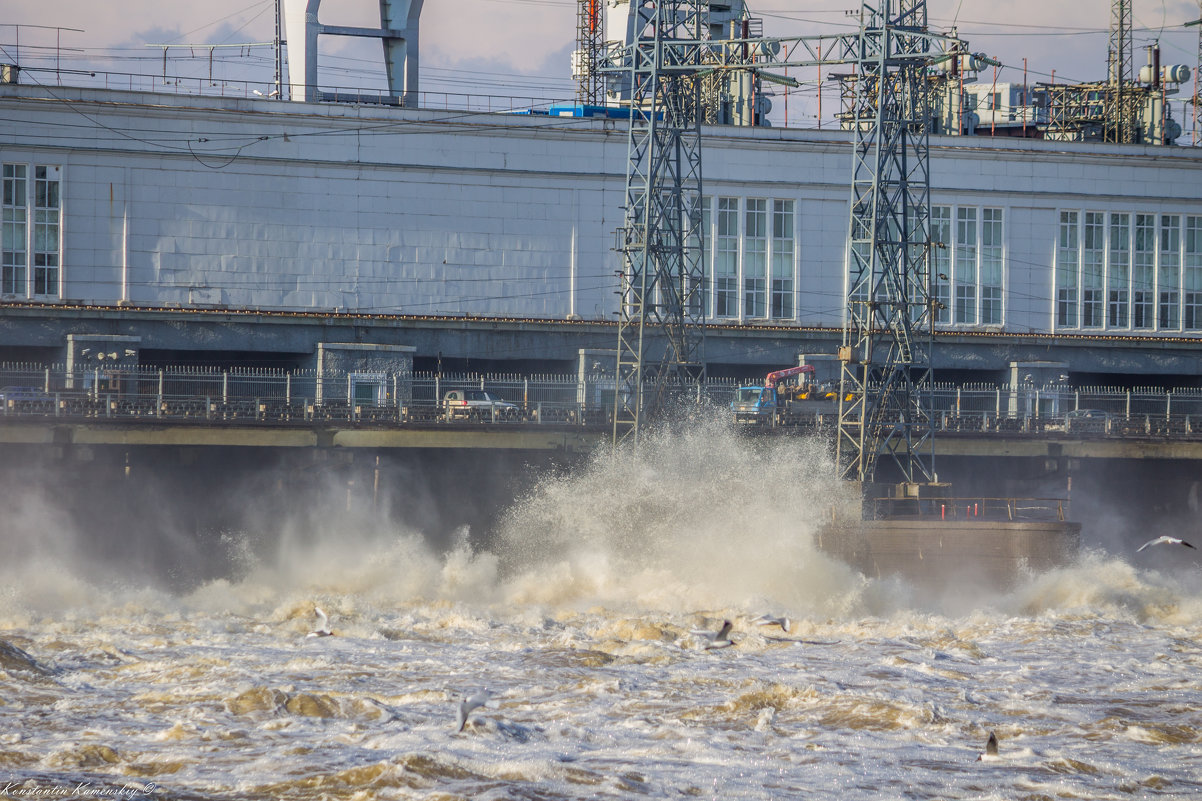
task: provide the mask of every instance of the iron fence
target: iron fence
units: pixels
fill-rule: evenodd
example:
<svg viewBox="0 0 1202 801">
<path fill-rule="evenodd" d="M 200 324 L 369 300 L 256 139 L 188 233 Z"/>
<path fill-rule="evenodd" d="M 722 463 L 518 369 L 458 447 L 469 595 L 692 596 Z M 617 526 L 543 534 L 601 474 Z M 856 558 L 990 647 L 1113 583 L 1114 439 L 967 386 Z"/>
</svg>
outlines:
<svg viewBox="0 0 1202 801">
<path fill-rule="evenodd" d="M 614 384 L 612 373 L 562 374 L 400 373 L 268 369 L 264 368 L 156 367 L 117 364 L 69 370 L 62 365 L 0 364 L 0 417 L 160 418 L 196 422 L 250 422 L 303 425 L 319 421 L 339 421 L 360 424 L 532 423 L 599 426 L 611 424 Z M 930 426 L 936 432 L 996 434 L 1051 434 L 1107 436 L 1202 436 L 1202 389 L 1181 389 L 1042 386 L 1001 387 L 993 385 L 940 383 L 930 387 L 933 404 Z M 722 409 L 728 407 L 738 385 L 759 383 L 757 379 L 711 378 L 699 385 L 668 385 L 669 394 Z M 837 423 L 837 402 L 831 399 L 829 409 L 782 416 L 779 422 L 787 427 L 818 427 Z M 443 398 L 455 390 L 481 390 L 491 399 L 475 406 L 470 414 L 448 415 Z"/>
</svg>

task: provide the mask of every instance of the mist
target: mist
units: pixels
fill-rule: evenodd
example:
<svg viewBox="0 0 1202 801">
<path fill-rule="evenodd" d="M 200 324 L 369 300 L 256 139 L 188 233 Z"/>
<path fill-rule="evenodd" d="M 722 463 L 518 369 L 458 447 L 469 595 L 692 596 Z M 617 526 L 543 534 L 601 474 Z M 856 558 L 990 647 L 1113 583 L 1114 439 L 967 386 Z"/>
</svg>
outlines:
<svg viewBox="0 0 1202 801">
<path fill-rule="evenodd" d="M 646 435 L 639 449 L 598 447 L 589 457 L 533 453 L 418 451 L 398 453 L 319 452 L 240 448 L 54 453 L 10 448 L 2 473 L 6 514 L 0 520 L 0 608 L 36 615 L 137 602 L 154 607 L 292 616 L 319 600 L 336 612 L 362 606 L 394 608 L 413 603 L 481 604 L 554 609 L 704 610 L 775 611 L 796 617 L 845 618 L 920 609 L 957 616 L 988 608 L 1022 614 L 1066 606 L 1113 603 L 1138 615 L 1175 613 L 1168 598 L 1202 593 L 1200 562 L 1158 548 L 1136 554 L 1137 544 L 1161 533 L 1189 536 L 1189 492 L 1165 491 L 1154 517 L 1112 490 L 1115 481 L 1145 489 L 1118 468 L 1093 471 L 1074 483 L 1073 516 L 1085 522 L 1082 561 L 1052 575 L 1024 575 L 1017 586 L 986 591 L 969 571 L 930 587 L 893 577 L 866 577 L 815 547 L 815 532 L 834 515 L 846 520 L 860 504 L 852 486 L 837 479 L 827 437 L 754 437 L 732 429 L 721 414 L 703 414 Z M 968 487 L 987 481 L 958 468 L 956 478 Z"/>
</svg>

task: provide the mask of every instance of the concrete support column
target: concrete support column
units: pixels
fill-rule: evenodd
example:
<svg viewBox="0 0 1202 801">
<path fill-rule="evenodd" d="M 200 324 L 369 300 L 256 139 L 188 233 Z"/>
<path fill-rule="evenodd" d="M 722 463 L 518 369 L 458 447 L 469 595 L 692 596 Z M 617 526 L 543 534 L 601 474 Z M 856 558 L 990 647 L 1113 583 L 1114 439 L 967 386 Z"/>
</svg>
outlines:
<svg viewBox="0 0 1202 801">
<path fill-rule="evenodd" d="M 321 0 L 284 0 L 284 22 L 288 51 L 290 100 L 316 103 L 321 99 L 318 92 L 318 36 L 323 34 L 375 38 L 381 39 L 389 96 L 408 106 L 417 106 L 419 84 L 418 49 L 419 20 L 424 0 L 380 0 L 380 27 L 376 29 L 321 24 L 317 19 Z"/>
<path fill-rule="evenodd" d="M 290 99 L 296 101 L 317 102 L 317 63 L 319 24 L 317 15 L 321 0 L 285 0 L 283 8 L 285 33 L 288 51 L 288 79 Z"/>
</svg>

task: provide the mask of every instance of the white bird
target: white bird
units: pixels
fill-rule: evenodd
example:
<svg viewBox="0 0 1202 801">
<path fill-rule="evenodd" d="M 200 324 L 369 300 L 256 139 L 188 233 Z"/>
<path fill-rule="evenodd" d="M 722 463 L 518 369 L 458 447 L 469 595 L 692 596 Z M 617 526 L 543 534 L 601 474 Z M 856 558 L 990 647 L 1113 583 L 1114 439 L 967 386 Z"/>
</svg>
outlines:
<svg viewBox="0 0 1202 801">
<path fill-rule="evenodd" d="M 319 619 L 318 627 L 306 635 L 308 637 L 321 637 L 334 635 L 329 626 L 329 622 L 327 614 L 319 607 L 314 606 L 314 610 L 315 616 Z"/>
<path fill-rule="evenodd" d="M 713 632 L 705 630 L 692 630 L 692 634 L 706 640 L 703 646 L 706 650 L 729 647 L 735 644 L 729 637 L 732 626 L 731 620 L 724 620 L 722 626 L 717 632 Z"/>
<path fill-rule="evenodd" d="M 457 727 L 457 732 L 462 732 L 466 726 L 470 713 L 476 709 L 485 706 L 491 698 L 491 693 L 487 688 L 483 688 L 469 695 L 462 697 L 458 704 Z"/>
<path fill-rule="evenodd" d="M 752 621 L 752 622 L 758 625 L 765 626 L 770 626 L 777 625 L 786 633 L 790 632 L 791 622 L 789 618 L 785 616 L 771 616 L 762 614 Z"/>
<path fill-rule="evenodd" d="M 1146 543 L 1140 546 L 1137 551 L 1142 551 L 1151 546 L 1165 544 L 1170 544 L 1181 545 L 1188 548 L 1197 549 L 1193 545 L 1181 539 L 1168 536 L 1161 536 Z"/>
<path fill-rule="evenodd" d="M 990 731 L 986 744 L 985 751 L 978 755 L 977 761 L 982 761 L 987 758 L 996 758 L 998 755 L 998 741 L 994 732 Z"/>
</svg>

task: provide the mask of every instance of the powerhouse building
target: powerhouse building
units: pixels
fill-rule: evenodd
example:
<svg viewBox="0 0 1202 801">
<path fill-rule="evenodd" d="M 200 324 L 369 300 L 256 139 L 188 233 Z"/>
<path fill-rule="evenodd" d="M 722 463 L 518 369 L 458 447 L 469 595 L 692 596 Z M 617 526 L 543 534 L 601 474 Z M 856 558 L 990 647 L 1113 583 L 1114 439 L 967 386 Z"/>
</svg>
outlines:
<svg viewBox="0 0 1202 801">
<path fill-rule="evenodd" d="M 128 338 L 143 361 L 183 359 L 193 352 L 216 364 L 228 353 L 275 352 L 301 357 L 329 338 L 412 347 L 418 365 L 474 355 L 490 364 L 566 366 L 580 349 L 613 347 L 620 255 L 614 250 L 628 158 L 626 122 L 567 110 L 545 114 L 482 113 L 347 102 L 287 102 L 256 96 L 236 98 L 10 83 L 0 85 L 0 162 L 3 172 L 3 250 L 0 268 L 0 361 L 63 361 L 72 342 L 93 334 Z M 931 138 L 932 224 L 938 310 L 936 369 L 995 379 L 1015 361 L 1045 359 L 1090 377 L 1189 380 L 1202 374 L 1202 148 L 936 136 Z M 708 359 L 731 370 L 793 363 L 800 352 L 833 352 L 842 325 L 846 290 L 851 137 L 842 130 L 716 126 L 703 128 Z"/>
</svg>

